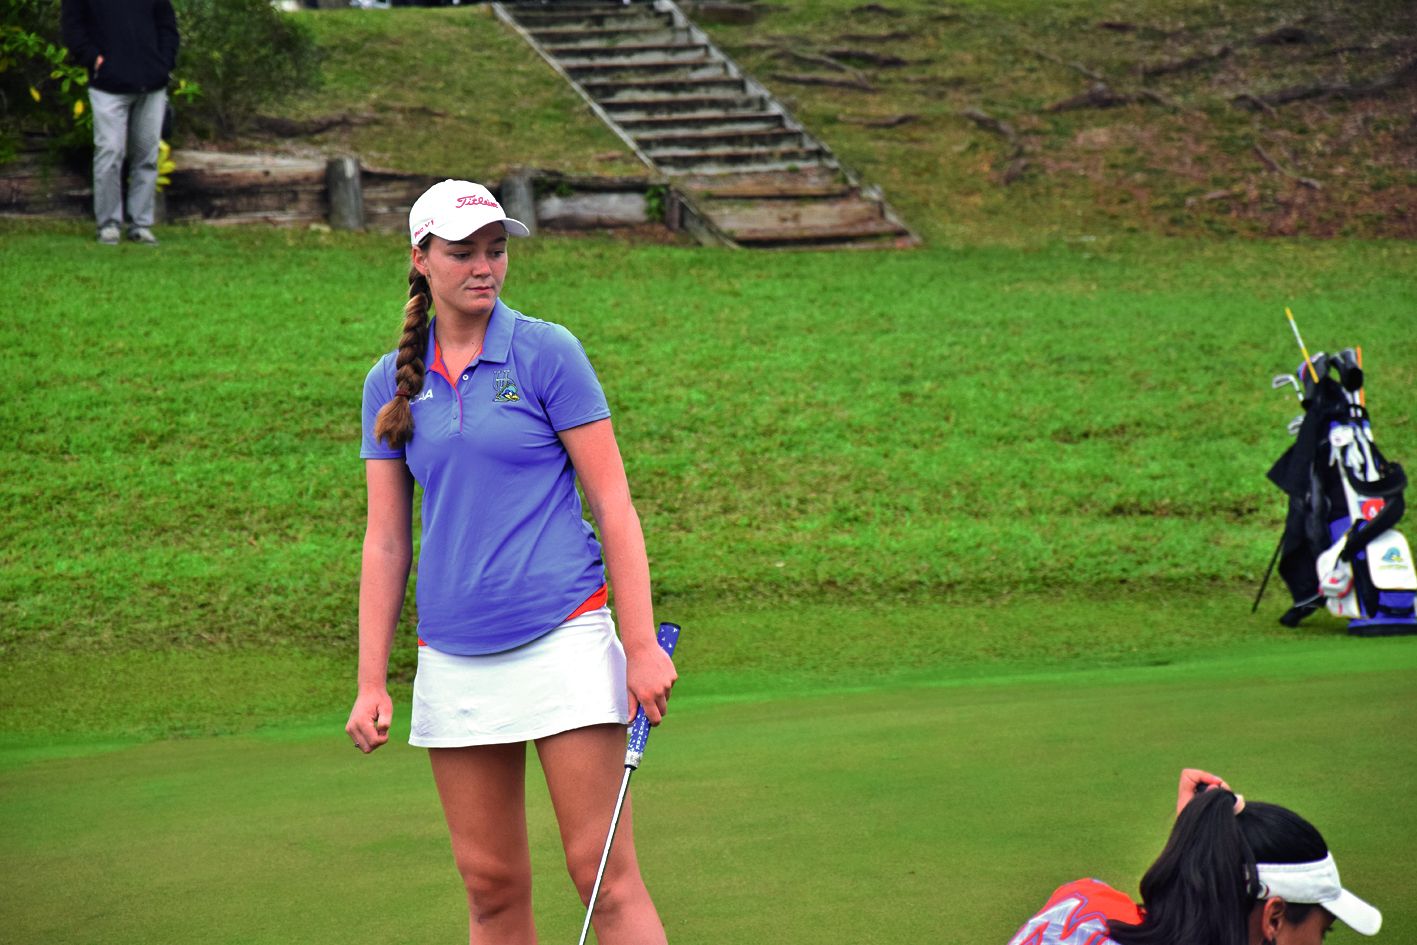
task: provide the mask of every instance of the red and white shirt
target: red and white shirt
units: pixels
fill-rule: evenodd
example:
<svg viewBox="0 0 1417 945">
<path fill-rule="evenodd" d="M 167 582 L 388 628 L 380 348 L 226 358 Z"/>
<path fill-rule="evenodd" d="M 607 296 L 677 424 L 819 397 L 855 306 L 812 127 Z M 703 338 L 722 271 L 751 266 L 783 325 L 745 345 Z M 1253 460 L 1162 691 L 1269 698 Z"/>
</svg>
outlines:
<svg viewBox="0 0 1417 945">
<path fill-rule="evenodd" d="M 1108 922 L 1115 919 L 1134 924 L 1141 921 L 1140 909 L 1126 895 L 1095 879 L 1083 879 L 1065 885 L 1056 890 L 1041 911 L 1022 926 L 1008 945 L 1116 945 L 1108 934 Z"/>
</svg>

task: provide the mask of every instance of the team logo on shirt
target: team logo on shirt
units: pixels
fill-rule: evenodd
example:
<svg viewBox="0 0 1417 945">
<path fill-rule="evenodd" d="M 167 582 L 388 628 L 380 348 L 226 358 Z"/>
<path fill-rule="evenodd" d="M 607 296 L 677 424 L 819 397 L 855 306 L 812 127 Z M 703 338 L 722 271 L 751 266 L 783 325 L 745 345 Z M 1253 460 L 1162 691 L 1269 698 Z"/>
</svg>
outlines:
<svg viewBox="0 0 1417 945">
<path fill-rule="evenodd" d="M 502 370 L 496 372 L 493 377 L 493 401 L 497 403 L 514 403 L 520 400 L 519 392 L 516 380 L 513 377 L 510 370 Z"/>
</svg>

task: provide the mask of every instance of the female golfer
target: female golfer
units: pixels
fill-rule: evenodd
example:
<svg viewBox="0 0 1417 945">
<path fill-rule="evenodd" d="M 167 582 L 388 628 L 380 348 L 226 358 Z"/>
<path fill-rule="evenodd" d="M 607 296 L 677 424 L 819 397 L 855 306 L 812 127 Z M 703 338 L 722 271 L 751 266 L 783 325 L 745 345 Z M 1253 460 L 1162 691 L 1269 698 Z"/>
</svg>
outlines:
<svg viewBox="0 0 1417 945">
<path fill-rule="evenodd" d="M 1009 945 L 1319 945 L 1336 917 L 1363 935 L 1374 935 L 1382 924 L 1379 911 L 1342 888 L 1334 861 L 1319 831 L 1298 815 L 1277 805 L 1243 801 L 1217 776 L 1188 768 L 1181 774 L 1177 818 L 1164 851 L 1140 881 L 1142 904 L 1134 905 L 1127 896 L 1092 878 L 1060 886 L 1040 913 L 1023 925 Z"/>
<path fill-rule="evenodd" d="M 535 943 L 524 794 L 527 741 L 535 745 L 556 814 L 569 870 L 584 902 L 591 892 L 622 776 L 627 722 L 638 705 L 656 725 L 665 712 L 676 669 L 656 641 L 646 550 L 602 390 L 581 345 L 565 328 L 520 314 L 501 302 L 509 236 L 529 235 L 480 184 L 447 179 L 424 192 L 410 211 L 411 269 L 401 340 L 369 373 L 364 386 L 362 456 L 366 461 L 368 511 L 360 590 L 358 692 L 346 730 L 366 754 L 387 741 L 392 710 L 386 683 L 387 663 L 412 561 L 411 510 L 414 481 L 423 487 L 417 590 L 419 652 L 409 742 L 426 747 L 470 905 L 470 943 Z M 594 929 L 604 945 L 663 943 L 666 935 L 638 870 L 628 799 L 594 910 Z M 600 532 L 604 550 L 583 515 L 576 485 L 578 478 Z M 620 639 L 607 606 L 606 571 L 614 589 Z"/>
</svg>

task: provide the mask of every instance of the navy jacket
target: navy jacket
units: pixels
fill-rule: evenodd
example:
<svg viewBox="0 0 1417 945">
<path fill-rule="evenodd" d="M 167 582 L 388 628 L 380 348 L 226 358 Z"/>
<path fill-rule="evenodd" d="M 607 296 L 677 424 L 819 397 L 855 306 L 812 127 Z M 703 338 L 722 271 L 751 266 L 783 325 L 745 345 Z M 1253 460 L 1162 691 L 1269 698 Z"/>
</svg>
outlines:
<svg viewBox="0 0 1417 945">
<path fill-rule="evenodd" d="M 165 88 L 175 65 L 179 42 L 176 18 L 170 0 L 62 0 L 62 36 L 72 58 L 89 70 L 91 87 L 113 93 L 143 93 Z M 94 68 L 99 56 L 103 57 L 102 67 Z"/>
</svg>

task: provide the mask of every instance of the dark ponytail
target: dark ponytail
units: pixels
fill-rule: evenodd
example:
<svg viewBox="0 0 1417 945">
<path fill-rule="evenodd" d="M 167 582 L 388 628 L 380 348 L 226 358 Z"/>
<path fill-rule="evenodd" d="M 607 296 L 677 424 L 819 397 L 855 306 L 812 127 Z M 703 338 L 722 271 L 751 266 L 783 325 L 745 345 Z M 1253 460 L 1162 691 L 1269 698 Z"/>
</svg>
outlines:
<svg viewBox="0 0 1417 945">
<path fill-rule="evenodd" d="M 1247 945 L 1249 916 L 1260 900 L 1255 862 L 1292 863 L 1322 860 L 1327 854 L 1327 847 L 1317 830 L 1297 814 L 1276 805 L 1248 801 L 1240 815 L 1234 814 L 1235 794 L 1217 788 L 1205 792 L 1186 805 L 1177 819 L 1164 850 L 1140 881 L 1143 921 L 1135 925 L 1113 920 L 1108 934 L 1120 945 Z M 1299 921 L 1309 908 L 1299 905 L 1285 911 L 1289 921 Z"/>
<path fill-rule="evenodd" d="M 392 450 L 403 446 L 413 437 L 413 422 L 410 400 L 421 391 L 426 369 L 422 359 L 427 347 L 429 323 L 428 314 L 430 295 L 427 278 L 413 266 L 409 273 L 409 298 L 404 309 L 404 321 L 396 362 L 396 393 L 380 410 L 375 420 L 374 435 L 376 440 L 384 440 Z"/>
</svg>

